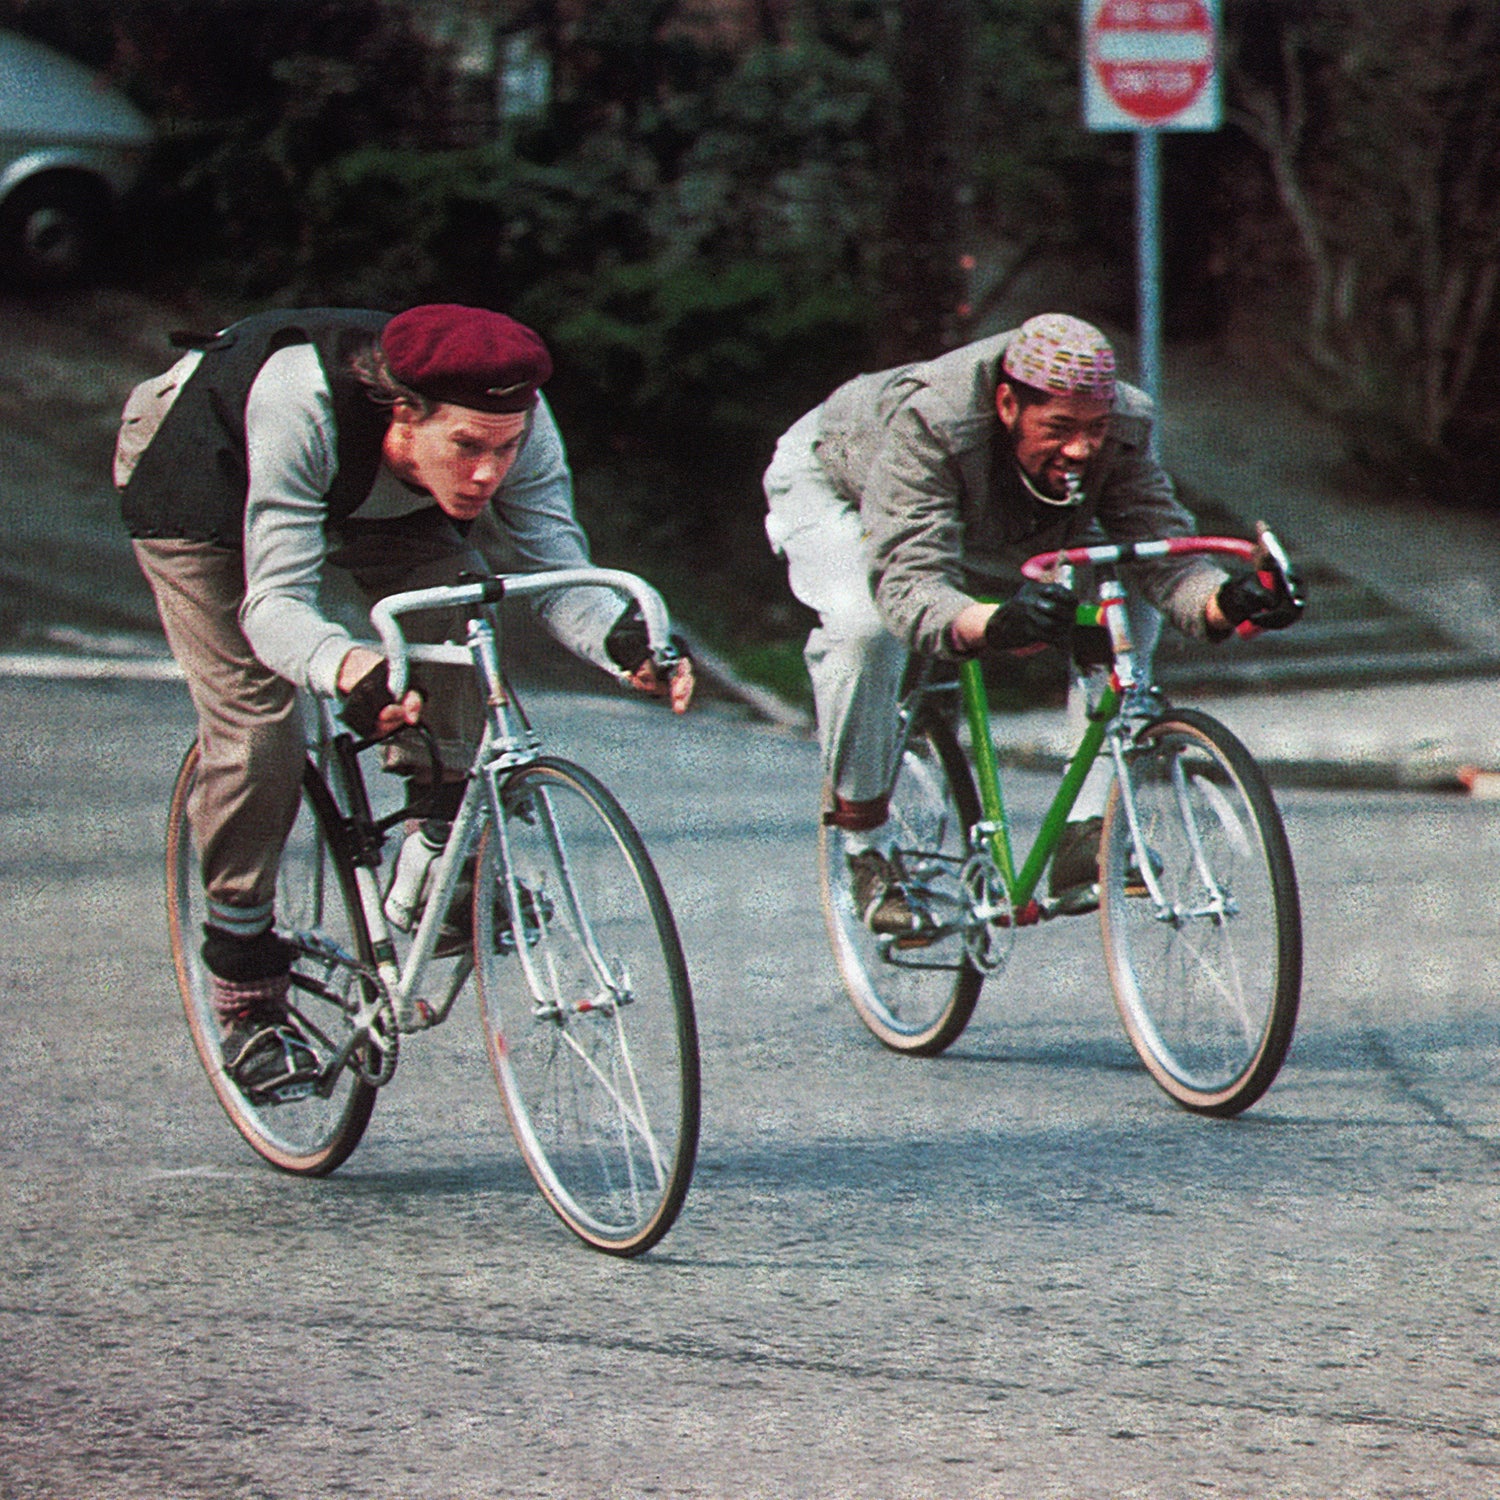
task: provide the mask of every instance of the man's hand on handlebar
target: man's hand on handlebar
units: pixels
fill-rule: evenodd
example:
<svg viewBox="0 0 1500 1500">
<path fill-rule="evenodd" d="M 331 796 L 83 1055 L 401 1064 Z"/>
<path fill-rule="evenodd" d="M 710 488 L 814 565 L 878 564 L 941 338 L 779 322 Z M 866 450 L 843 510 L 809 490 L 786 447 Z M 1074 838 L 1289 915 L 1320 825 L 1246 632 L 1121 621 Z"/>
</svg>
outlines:
<svg viewBox="0 0 1500 1500">
<path fill-rule="evenodd" d="M 984 626 L 983 647 L 993 651 L 1009 651 L 1041 643 L 1065 646 L 1070 638 L 1075 620 L 1079 596 L 1061 583 L 1027 579 L 1010 601 L 993 610 Z"/>
<path fill-rule="evenodd" d="M 410 687 L 398 702 L 390 694 L 388 663 L 382 655 L 368 648 L 356 646 L 345 655 L 339 669 L 337 688 L 342 701 L 340 715 L 352 731 L 362 739 L 381 738 L 418 723 L 422 719 L 423 693 Z"/>
<path fill-rule="evenodd" d="M 649 658 L 630 674 L 628 680 L 631 687 L 655 697 L 667 699 L 673 712 L 681 715 L 688 711 L 695 689 L 695 678 L 691 659 L 683 654 L 671 666 L 665 678 Z"/>
<path fill-rule="evenodd" d="M 1218 588 L 1213 603 L 1224 624 L 1218 629 L 1225 634 L 1246 623 L 1257 630 L 1276 630 L 1288 627 L 1301 617 L 1304 605 L 1289 589 L 1278 572 L 1262 571 L 1230 577 Z M 1209 628 L 1212 633 L 1217 623 L 1209 614 Z"/>
<path fill-rule="evenodd" d="M 606 637 L 605 648 L 611 659 L 626 676 L 630 687 L 655 697 L 667 699 L 674 713 L 686 713 L 696 687 L 692 661 L 674 637 L 674 646 L 680 654 L 664 676 L 652 658 L 646 626 L 638 608 L 632 606 L 621 615 Z"/>
</svg>

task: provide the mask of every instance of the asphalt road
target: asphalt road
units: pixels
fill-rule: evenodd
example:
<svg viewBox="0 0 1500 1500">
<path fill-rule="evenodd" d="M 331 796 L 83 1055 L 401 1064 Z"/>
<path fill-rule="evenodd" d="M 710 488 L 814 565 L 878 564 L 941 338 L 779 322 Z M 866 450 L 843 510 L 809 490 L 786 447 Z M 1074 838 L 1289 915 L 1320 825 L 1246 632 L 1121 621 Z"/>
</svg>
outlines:
<svg viewBox="0 0 1500 1500">
<path fill-rule="evenodd" d="M 682 1219 L 656 1252 L 636 1263 L 609 1261 L 573 1242 L 531 1189 L 490 1085 L 471 1006 L 409 1045 L 357 1154 L 330 1180 L 287 1180 L 251 1157 L 212 1102 L 179 1017 L 165 946 L 159 871 L 166 791 L 190 723 L 180 685 L 0 679 L 0 1497 L 843 1497 L 1469 1497 L 1499 1495 L 1500 961 L 1495 941 L 1498 805 L 1455 798 L 1289 791 L 1282 796 L 1303 885 L 1308 947 L 1304 1013 L 1291 1060 L 1266 1099 L 1238 1122 L 1211 1123 L 1177 1111 L 1134 1062 L 1109 1002 L 1094 922 L 1082 918 L 1022 934 L 1010 971 L 988 985 L 971 1028 L 943 1059 L 908 1061 L 880 1050 L 838 992 L 814 894 L 812 746 L 716 708 L 682 722 L 632 702 L 547 696 L 534 705 L 560 746 L 600 769 L 643 826 L 677 910 L 698 995 L 705 1068 L 703 1154 Z M 1018 820 L 1039 805 L 1041 781 L 1011 780 Z"/>
</svg>

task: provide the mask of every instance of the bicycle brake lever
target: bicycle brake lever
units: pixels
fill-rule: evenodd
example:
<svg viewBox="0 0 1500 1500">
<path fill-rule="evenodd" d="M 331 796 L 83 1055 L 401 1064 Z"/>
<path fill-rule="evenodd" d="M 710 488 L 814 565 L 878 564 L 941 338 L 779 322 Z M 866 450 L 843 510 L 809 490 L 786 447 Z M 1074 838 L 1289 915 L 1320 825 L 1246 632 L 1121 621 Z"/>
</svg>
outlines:
<svg viewBox="0 0 1500 1500">
<path fill-rule="evenodd" d="M 1279 575 L 1290 599 L 1299 609 L 1305 607 L 1306 601 L 1300 579 L 1279 539 L 1264 521 L 1257 521 L 1256 526 L 1258 546 L 1264 558 Z"/>
</svg>

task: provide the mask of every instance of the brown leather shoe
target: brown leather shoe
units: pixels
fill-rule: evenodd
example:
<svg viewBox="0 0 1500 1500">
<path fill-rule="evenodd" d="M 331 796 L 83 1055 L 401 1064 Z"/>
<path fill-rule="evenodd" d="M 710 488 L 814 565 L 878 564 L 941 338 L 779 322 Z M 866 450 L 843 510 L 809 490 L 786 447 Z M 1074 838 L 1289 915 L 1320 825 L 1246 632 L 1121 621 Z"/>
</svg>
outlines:
<svg viewBox="0 0 1500 1500">
<path fill-rule="evenodd" d="M 920 922 L 910 906 L 901 883 L 905 877 L 898 855 L 888 859 L 876 850 L 868 850 L 847 856 L 855 908 L 864 924 L 877 935 L 907 938 L 915 936 L 920 931 Z"/>
</svg>

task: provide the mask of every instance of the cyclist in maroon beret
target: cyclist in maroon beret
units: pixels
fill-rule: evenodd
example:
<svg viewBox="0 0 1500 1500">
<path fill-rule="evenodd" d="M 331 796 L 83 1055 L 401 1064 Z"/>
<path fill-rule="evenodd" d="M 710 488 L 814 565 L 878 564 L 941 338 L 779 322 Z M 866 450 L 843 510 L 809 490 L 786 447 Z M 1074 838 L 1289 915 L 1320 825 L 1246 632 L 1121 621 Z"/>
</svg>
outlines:
<svg viewBox="0 0 1500 1500">
<path fill-rule="evenodd" d="M 190 818 L 201 849 L 209 916 L 203 951 L 225 1037 L 225 1055 L 246 1087 L 267 1087 L 287 1057 L 283 1021 L 291 954 L 272 931 L 276 868 L 298 804 L 304 745 L 296 688 L 341 700 L 345 717 L 363 733 L 389 733 L 423 719 L 436 735 L 445 765 L 467 766 L 482 728 L 482 709 L 467 671 L 433 666 L 398 702 L 389 695 L 385 658 L 335 619 L 322 594 L 328 562 L 352 576 L 367 604 L 396 590 L 452 583 L 464 572 L 588 566 L 589 546 L 574 514 L 571 476 L 561 437 L 540 388 L 552 371 L 551 357 L 537 333 L 497 311 L 438 303 L 388 314 L 344 309 L 277 311 L 251 316 L 196 344 L 169 372 L 136 388 L 126 406 L 114 463 L 124 518 L 197 712 L 202 762 Z M 691 664 L 682 660 L 667 682 L 658 681 L 641 626 L 611 589 L 573 588 L 541 596 L 536 611 L 557 640 L 610 674 L 685 711 L 694 692 Z M 391 769 L 420 777 L 426 761 L 394 742 L 386 759 Z"/>
</svg>

